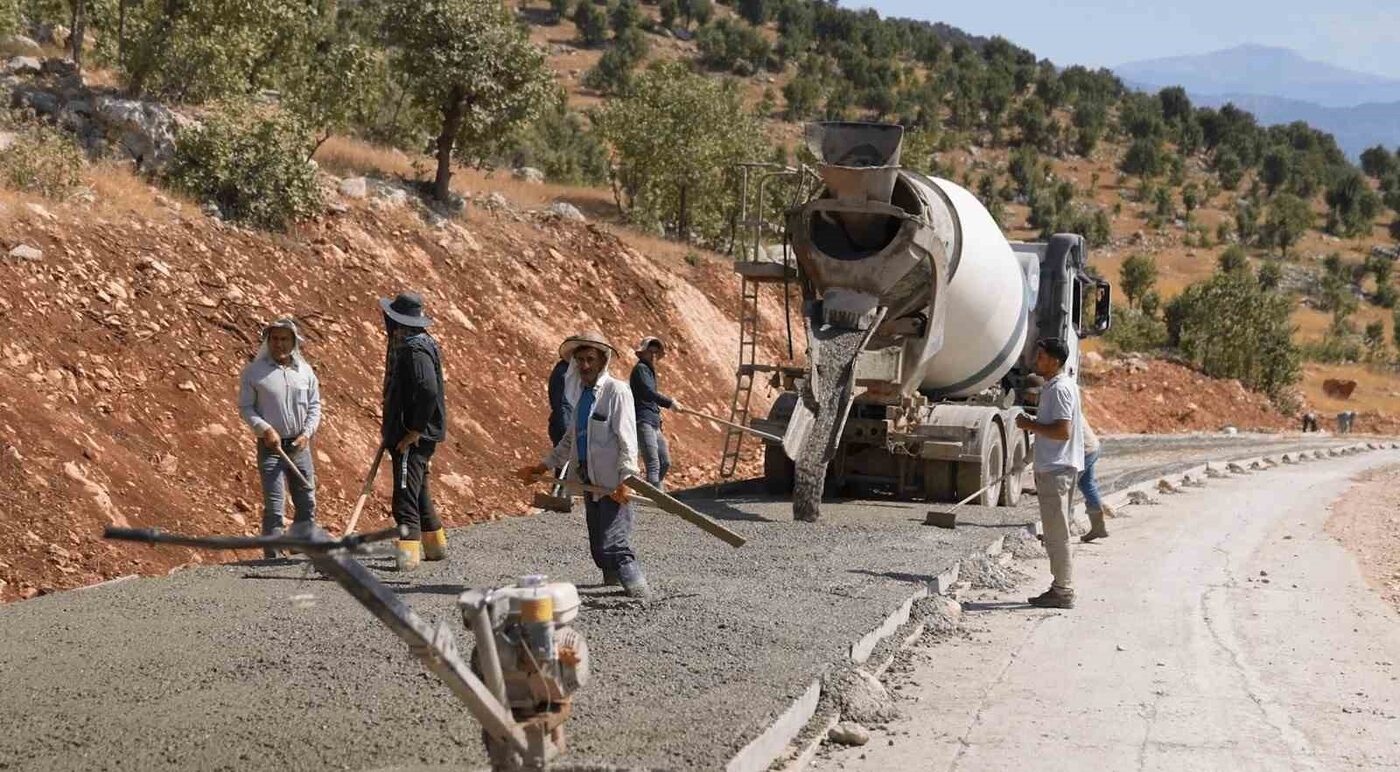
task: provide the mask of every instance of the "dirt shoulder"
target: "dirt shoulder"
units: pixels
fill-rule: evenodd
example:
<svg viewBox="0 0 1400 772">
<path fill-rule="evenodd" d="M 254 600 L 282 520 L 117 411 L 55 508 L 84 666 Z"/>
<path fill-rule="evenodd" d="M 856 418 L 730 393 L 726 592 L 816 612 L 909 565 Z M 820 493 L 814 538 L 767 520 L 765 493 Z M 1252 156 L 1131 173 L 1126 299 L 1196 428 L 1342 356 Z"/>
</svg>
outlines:
<svg viewBox="0 0 1400 772">
<path fill-rule="evenodd" d="M 1400 464 L 1364 472 L 1356 478 L 1357 484 L 1332 506 L 1333 513 L 1326 524 L 1327 532 L 1345 546 L 1358 562 L 1369 585 L 1396 611 L 1400 611 L 1400 539 L 1395 538 L 1400 526 Z"/>
</svg>

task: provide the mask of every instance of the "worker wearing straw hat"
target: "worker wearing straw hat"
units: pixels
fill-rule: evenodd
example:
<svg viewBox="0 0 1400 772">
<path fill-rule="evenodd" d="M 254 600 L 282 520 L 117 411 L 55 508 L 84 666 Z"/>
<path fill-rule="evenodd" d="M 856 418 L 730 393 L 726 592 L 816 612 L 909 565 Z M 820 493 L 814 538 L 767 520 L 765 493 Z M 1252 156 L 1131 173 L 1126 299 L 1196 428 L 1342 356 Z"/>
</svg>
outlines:
<svg viewBox="0 0 1400 772">
<path fill-rule="evenodd" d="M 638 474 L 635 411 L 632 394 L 627 384 L 607 373 L 608 364 L 617 352 L 601 333 L 589 332 L 567 338 L 559 349 L 560 358 L 574 361 L 579 379 L 569 379 L 567 400 L 574 408 L 565 436 L 539 464 L 517 471 L 522 480 L 529 481 L 568 462 L 572 479 L 612 491 L 607 494 L 585 494 L 585 511 L 592 559 L 603 573 L 604 584 L 622 585 L 631 597 L 647 598 L 650 590 L 630 543 L 633 521 L 630 490 L 624 481 L 630 476 Z"/>
</svg>

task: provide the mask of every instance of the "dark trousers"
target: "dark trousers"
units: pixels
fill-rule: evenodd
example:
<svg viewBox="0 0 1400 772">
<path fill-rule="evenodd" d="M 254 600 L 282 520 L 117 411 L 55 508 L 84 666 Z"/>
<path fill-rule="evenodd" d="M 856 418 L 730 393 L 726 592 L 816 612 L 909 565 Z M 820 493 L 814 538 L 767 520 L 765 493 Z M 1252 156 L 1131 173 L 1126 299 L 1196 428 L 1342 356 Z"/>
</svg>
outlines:
<svg viewBox="0 0 1400 772">
<path fill-rule="evenodd" d="M 595 497 L 585 493 L 585 512 L 591 554 L 596 566 L 605 571 L 616 571 L 623 583 L 630 583 L 642 578 L 642 571 L 630 543 L 634 519 L 632 507 L 628 504 L 620 505 L 608 496 Z M 583 478 L 588 480 L 585 468 Z"/>
<path fill-rule="evenodd" d="M 421 440 L 404 454 L 390 451 L 393 468 L 394 488 L 392 506 L 395 523 L 409 527 L 409 540 L 420 540 L 422 531 L 435 531 L 442 528 L 442 524 L 435 510 L 431 497 L 429 483 L 430 460 L 435 450 L 436 442 Z"/>
<path fill-rule="evenodd" d="M 316 508 L 315 490 L 305 486 L 287 467 L 281 457 L 258 441 L 257 446 L 257 459 L 263 495 L 263 515 L 261 532 L 265 535 L 283 532 L 286 493 L 289 488 L 295 509 L 294 522 L 313 522 Z M 294 447 L 292 439 L 282 439 L 282 448 L 304 477 L 314 485 L 315 479 L 313 459 L 309 445 L 299 450 Z"/>
</svg>

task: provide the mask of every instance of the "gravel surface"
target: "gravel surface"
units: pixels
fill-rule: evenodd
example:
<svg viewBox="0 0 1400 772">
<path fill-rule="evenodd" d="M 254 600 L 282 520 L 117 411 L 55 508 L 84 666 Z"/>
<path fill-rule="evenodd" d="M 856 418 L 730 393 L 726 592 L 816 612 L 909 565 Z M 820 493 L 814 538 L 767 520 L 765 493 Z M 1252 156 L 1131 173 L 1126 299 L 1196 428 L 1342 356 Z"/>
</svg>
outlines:
<svg viewBox="0 0 1400 772">
<path fill-rule="evenodd" d="M 140 579 L 0 606 L 0 769 L 162 769 L 381 768 L 476 764 L 483 760 L 478 725 L 390 634 L 334 584 L 309 576 L 302 561 L 286 560 L 190 569 L 162 579 Z M 921 526 L 926 505 L 887 501 L 825 502 L 819 524 L 793 523 L 789 503 L 741 493 L 723 500 L 691 500 L 751 540 L 737 551 L 670 516 L 644 510 L 634 541 L 658 597 L 646 606 L 597 585 L 580 516 L 553 514 L 499 521 L 452 533 L 451 559 L 404 578 L 381 574 L 420 614 L 463 630 L 453 602 L 463 586 L 496 585 L 535 571 L 580 584 L 585 604 L 578 623 L 592 650 L 595 678 L 580 694 L 570 724 L 570 761 L 714 770 L 752 739 L 829 666 L 846 660 L 850 644 L 879 625 L 915 588 L 1034 516 L 1034 497 L 1017 510 L 963 508 L 955 531 Z M 1150 441 L 1110 439 L 1104 478 L 1163 463 Z M 1218 456 L 1221 448 L 1258 455 L 1261 445 L 1233 438 L 1170 449 L 1173 463 Z M 383 569 L 389 560 L 370 557 L 368 564 Z"/>
</svg>

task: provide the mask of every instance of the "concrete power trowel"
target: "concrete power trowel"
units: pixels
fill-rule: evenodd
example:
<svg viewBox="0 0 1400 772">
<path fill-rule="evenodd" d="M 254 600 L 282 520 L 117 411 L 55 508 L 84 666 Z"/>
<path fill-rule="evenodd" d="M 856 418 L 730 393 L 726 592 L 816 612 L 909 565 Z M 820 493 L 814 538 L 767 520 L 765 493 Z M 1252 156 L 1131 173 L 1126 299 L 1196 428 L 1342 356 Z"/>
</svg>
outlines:
<svg viewBox="0 0 1400 772">
<path fill-rule="evenodd" d="M 571 626 L 580 605 L 576 588 L 571 584 L 549 581 L 542 575 L 527 575 L 516 584 L 499 588 L 466 590 L 457 600 L 476 644 L 469 665 L 457 651 L 457 639 L 444 622 L 433 628 L 351 555 L 368 553 L 368 544 L 407 536 L 394 529 L 334 539 L 321 531 L 309 538 L 286 536 L 185 536 L 152 529 L 108 528 L 103 535 L 108 539 L 215 549 L 283 549 L 304 553 L 315 568 L 341 586 L 409 646 L 410 651 L 451 689 L 480 723 L 493 771 L 548 770 L 565 749 L 563 725 L 571 713 L 572 696 L 589 678 L 589 652 L 583 636 Z"/>
</svg>

